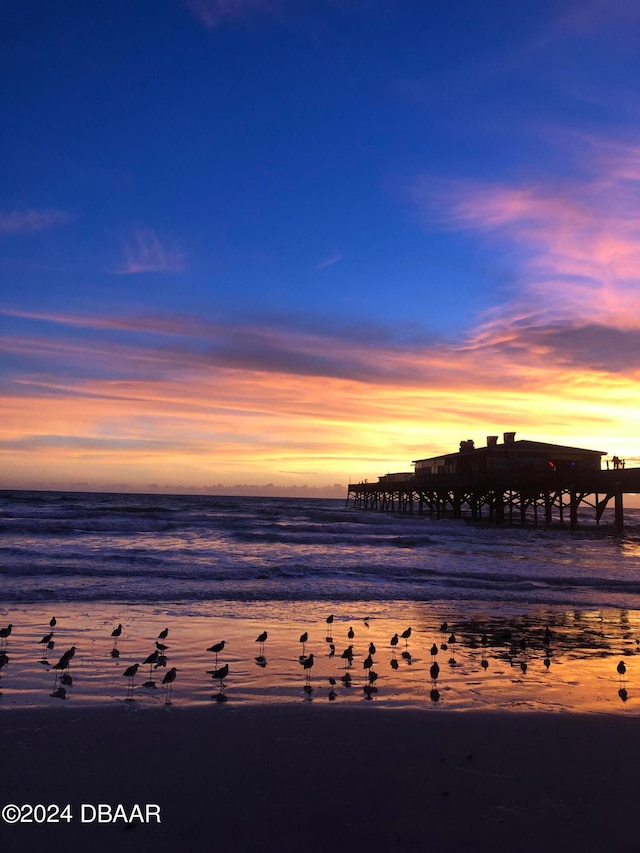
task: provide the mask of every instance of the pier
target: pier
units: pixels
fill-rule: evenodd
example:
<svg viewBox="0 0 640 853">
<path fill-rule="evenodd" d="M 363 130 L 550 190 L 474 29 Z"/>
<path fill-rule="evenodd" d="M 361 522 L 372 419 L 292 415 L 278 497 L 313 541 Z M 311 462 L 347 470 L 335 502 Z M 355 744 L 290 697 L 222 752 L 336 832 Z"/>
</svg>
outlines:
<svg viewBox="0 0 640 853">
<path fill-rule="evenodd" d="M 613 507 L 615 527 L 621 531 L 624 527 L 624 495 L 640 493 L 640 468 L 627 468 L 624 462 L 616 457 L 603 469 L 600 464 L 605 452 L 525 440 L 515 441 L 515 433 L 504 433 L 504 443 L 500 444 L 497 436 L 488 436 L 486 447 L 476 448 L 472 440 L 462 441 L 458 452 L 414 461 L 415 471 L 381 475 L 376 482 L 362 482 L 348 486 L 347 504 L 361 509 L 390 512 L 428 514 L 437 518 L 450 517 L 514 524 L 566 525 L 571 529 L 578 526 L 579 510 L 587 510 L 598 525 L 607 507 Z"/>
</svg>

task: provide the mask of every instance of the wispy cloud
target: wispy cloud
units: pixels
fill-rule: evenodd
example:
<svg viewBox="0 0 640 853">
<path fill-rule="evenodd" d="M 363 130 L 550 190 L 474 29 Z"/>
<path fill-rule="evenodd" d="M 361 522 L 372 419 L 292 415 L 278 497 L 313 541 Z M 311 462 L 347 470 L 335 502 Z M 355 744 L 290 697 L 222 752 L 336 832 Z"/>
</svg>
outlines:
<svg viewBox="0 0 640 853">
<path fill-rule="evenodd" d="M 438 221 L 447 227 L 475 234 L 509 259 L 512 279 L 508 300 L 488 317 L 488 327 L 501 327 L 507 323 L 592 325 L 634 330 L 640 326 L 640 223 L 636 212 L 640 203 L 640 146 L 590 140 L 588 155 L 576 150 L 576 159 L 581 159 L 585 172 L 572 178 L 542 180 L 518 186 L 459 181 L 439 182 L 419 179 L 413 187 L 413 198 L 431 228 Z"/>
<path fill-rule="evenodd" d="M 186 0 L 186 5 L 190 12 L 202 23 L 211 30 L 215 29 L 227 20 L 242 20 L 256 12 L 275 12 L 280 6 L 279 0 Z"/>
<path fill-rule="evenodd" d="M 185 267 L 185 257 L 181 250 L 174 246 L 168 246 L 162 243 L 155 232 L 151 229 L 137 229 L 125 243 L 124 248 L 125 261 L 117 273 L 128 275 L 132 274 L 154 272 L 182 272 Z"/>
<path fill-rule="evenodd" d="M 333 265 L 341 261 L 344 257 L 340 254 L 334 254 L 322 261 L 317 264 L 314 268 L 315 271 L 318 271 Z"/>
<path fill-rule="evenodd" d="M 9 235 L 43 231 L 55 227 L 69 223 L 74 217 L 66 211 L 54 209 L 34 210 L 24 210 L 0 211 L 0 235 Z"/>
</svg>

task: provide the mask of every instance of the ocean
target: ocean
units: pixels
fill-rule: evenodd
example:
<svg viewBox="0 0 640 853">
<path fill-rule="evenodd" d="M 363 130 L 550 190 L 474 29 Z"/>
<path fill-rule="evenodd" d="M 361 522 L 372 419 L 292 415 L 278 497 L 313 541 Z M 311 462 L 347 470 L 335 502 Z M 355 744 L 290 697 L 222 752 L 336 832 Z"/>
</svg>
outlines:
<svg viewBox="0 0 640 853">
<path fill-rule="evenodd" d="M 640 510 L 625 510 L 626 531 L 617 533 L 607 515 L 600 526 L 588 522 L 575 529 L 513 526 L 358 510 L 336 500 L 171 495 L 8 491 L 0 492 L 0 615 L 14 626 L 5 651 L 12 664 L 2 674 L 3 697 L 19 703 L 43 702 L 41 683 L 33 682 L 32 659 L 52 614 L 68 642 L 86 649 L 85 699 L 95 698 L 108 680 L 108 696 L 119 697 L 113 666 L 142 661 L 152 649 L 156 634 L 171 622 L 171 636 L 183 637 L 170 653 L 191 675 L 183 678 L 185 701 L 212 699 L 209 674 L 201 675 L 212 664 L 209 644 L 232 637 L 236 646 L 225 651 L 237 673 L 238 697 L 300 698 L 298 634 L 307 631 L 317 661 L 340 656 L 355 625 L 355 657 L 361 662 L 365 656 L 364 638 L 387 651 L 391 635 L 413 626 L 411 642 L 388 651 L 412 671 L 385 694 L 389 701 L 421 703 L 434 687 L 429 676 L 432 643 L 443 645 L 442 623 L 457 634 L 450 684 L 470 677 L 460 653 L 468 648 L 468 664 L 481 674 L 481 636 L 502 664 L 521 667 L 519 676 L 544 665 L 543 631 L 548 628 L 556 634 L 554 664 L 570 658 L 615 688 L 607 701 L 618 703 L 619 675 L 600 668 L 604 659 L 638 654 L 640 599 Z M 270 632 L 269 680 L 255 670 L 255 638 L 262 627 Z M 125 625 L 117 659 L 111 658 L 111 627 Z M 48 670 L 63 642 L 59 632 L 54 650 L 40 659 L 39 674 Z M 477 702 L 469 688 L 452 703 L 460 708 Z M 598 702 L 584 682 L 575 692 L 587 694 L 577 704 Z M 525 679 L 517 702 L 529 702 Z M 626 687 L 625 707 L 633 706 L 633 692 Z M 566 672 L 556 687 L 564 690 L 568 682 Z M 554 695 L 562 708 L 572 704 Z M 331 631 L 324 619 L 335 616 Z"/>
</svg>

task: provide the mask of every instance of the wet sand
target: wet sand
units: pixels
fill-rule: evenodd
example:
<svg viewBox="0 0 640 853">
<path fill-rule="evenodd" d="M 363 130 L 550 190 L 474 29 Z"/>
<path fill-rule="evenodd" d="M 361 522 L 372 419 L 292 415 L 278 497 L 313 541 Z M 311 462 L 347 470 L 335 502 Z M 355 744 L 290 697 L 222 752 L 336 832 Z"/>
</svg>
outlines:
<svg viewBox="0 0 640 853">
<path fill-rule="evenodd" d="M 65 849 L 69 851 L 150 851 L 212 849 L 283 853 L 290 851 L 561 851 L 575 850 L 640 851 L 640 837 L 636 822 L 640 744 L 638 717 L 609 714 L 465 712 L 387 709 L 368 704 L 358 706 L 306 704 L 241 706 L 219 703 L 200 708 L 146 708 L 137 703 L 114 707 L 75 708 L 70 702 L 50 709 L 0 709 L 2 764 L 0 795 L 2 803 L 72 804 L 72 823 L 1 825 L 4 850 Z M 80 823 L 80 804 L 158 804 L 162 823 Z"/>
</svg>

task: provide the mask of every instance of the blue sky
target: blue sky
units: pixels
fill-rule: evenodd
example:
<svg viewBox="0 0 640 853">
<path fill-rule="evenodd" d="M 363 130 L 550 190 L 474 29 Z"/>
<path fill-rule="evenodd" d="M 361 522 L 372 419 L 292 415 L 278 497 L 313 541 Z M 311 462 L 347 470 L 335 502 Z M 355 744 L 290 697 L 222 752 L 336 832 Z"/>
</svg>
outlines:
<svg viewBox="0 0 640 853">
<path fill-rule="evenodd" d="M 575 443 L 632 458 L 639 453 L 627 426 L 636 417 L 640 359 L 638 106 L 640 9 L 632 2 L 438 3 L 367 0 L 147 0 L 55 4 L 4 0 L 0 53 L 4 126 L 1 145 L 0 243 L 2 359 L 6 404 L 2 434 L 8 485 L 193 488 L 273 483 L 276 489 L 319 488 L 408 466 L 411 459 L 456 448 L 459 439 L 516 429 L 524 437 Z"/>
</svg>

